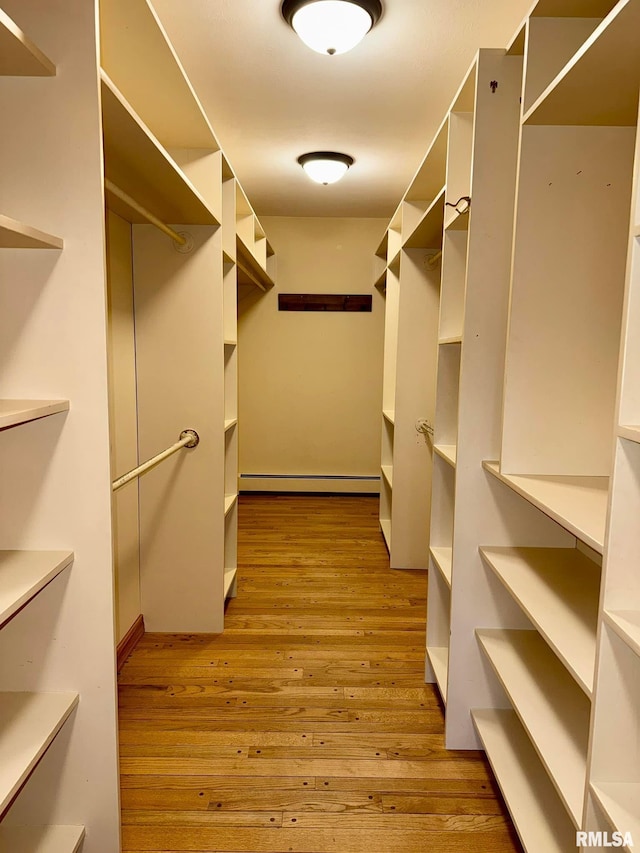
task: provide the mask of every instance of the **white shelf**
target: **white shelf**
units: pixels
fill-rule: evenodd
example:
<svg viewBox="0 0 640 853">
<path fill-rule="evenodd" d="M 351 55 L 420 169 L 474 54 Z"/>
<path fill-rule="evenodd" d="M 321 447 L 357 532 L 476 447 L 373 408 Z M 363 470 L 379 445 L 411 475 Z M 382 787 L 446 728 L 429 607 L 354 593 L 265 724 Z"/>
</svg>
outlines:
<svg viewBox="0 0 640 853">
<path fill-rule="evenodd" d="M 237 500 L 237 494 L 227 494 L 224 499 L 225 517 L 227 516 L 235 504 Z"/>
<path fill-rule="evenodd" d="M 0 76 L 55 76 L 56 72 L 55 66 L 51 61 L 24 33 L 4 11 L 0 8 Z"/>
<path fill-rule="evenodd" d="M 0 626 L 39 592 L 55 577 L 73 562 L 73 553 L 68 551 L 28 551 L 6 550 L 0 552 Z"/>
<path fill-rule="evenodd" d="M 433 446 L 434 451 L 454 468 L 456 467 L 457 457 L 457 445 L 446 445 L 438 444 Z"/>
<path fill-rule="evenodd" d="M 637 443 L 640 443 L 640 426 L 624 425 L 626 426 L 619 426 L 617 430 L 617 434 L 618 436 Z"/>
<path fill-rule="evenodd" d="M 265 268 L 256 257 L 250 246 L 244 240 L 238 233 L 236 237 L 237 266 L 238 284 L 249 284 L 257 287 L 264 292 L 274 286 L 274 281 Z"/>
<path fill-rule="evenodd" d="M 383 410 L 383 415 L 386 420 L 393 426 L 395 422 L 395 411 L 393 410 Z"/>
<path fill-rule="evenodd" d="M 621 639 L 640 657 L 640 611 L 611 611 L 604 609 L 604 619 Z"/>
<path fill-rule="evenodd" d="M 462 344 L 462 335 L 455 335 L 457 336 L 444 337 L 439 339 L 438 343 L 440 346 L 456 344 Z"/>
<path fill-rule="evenodd" d="M 11 218 L 5 215 L 0 214 L 0 248 L 31 249 L 63 249 L 63 240 L 56 236 L 52 235 Z"/>
<path fill-rule="evenodd" d="M 640 817 L 638 805 L 640 801 L 640 782 L 627 783 L 619 782 L 605 782 L 599 784 L 591 783 L 590 788 L 593 795 L 616 831 L 623 833 L 630 832 L 636 844 L 640 836 Z M 624 850 L 631 850 L 625 846 Z"/>
<path fill-rule="evenodd" d="M 380 519 L 379 523 L 380 523 L 381 530 L 388 550 L 391 551 L 391 521 L 388 519 Z"/>
<path fill-rule="evenodd" d="M 638 77 L 640 73 L 640 54 L 637 49 L 636 36 L 640 28 L 640 10 L 635 0 L 621 0 L 526 113 L 523 118 L 524 123 L 543 125 L 601 125 L 620 126 L 637 125 Z"/>
<path fill-rule="evenodd" d="M 224 570 L 224 598 L 227 598 L 231 587 L 236 578 L 237 574 L 237 568 L 230 568 Z"/>
<path fill-rule="evenodd" d="M 404 242 L 404 248 L 439 248 L 442 244 L 445 188 L 443 187 Z"/>
<path fill-rule="evenodd" d="M 238 419 L 236 418 L 230 418 L 225 420 L 224 428 L 226 432 L 232 428 L 238 423 Z"/>
<path fill-rule="evenodd" d="M 16 826 L 14 827 L 0 827 L 0 851 L 8 853 L 78 853 L 85 835 L 84 827 L 78 826 Z"/>
<path fill-rule="evenodd" d="M 381 468 L 382 473 L 390 488 L 393 489 L 393 466 L 389 465 L 382 465 Z"/>
<path fill-rule="evenodd" d="M 136 113 L 106 74 L 101 71 L 103 124 L 105 151 L 105 173 L 107 178 L 166 224 L 181 223 L 219 225 L 216 216 L 190 181 Z M 106 190 L 109 208 L 132 223 L 146 223 L 148 219 Z"/>
<path fill-rule="evenodd" d="M 590 701 L 569 677 L 567 672 L 536 631 L 476 629 L 478 642 L 491 663 L 515 710 L 577 827 L 581 825 L 584 793 L 590 709 Z"/>
<path fill-rule="evenodd" d="M 599 567 L 576 549 L 536 548 L 481 548 L 480 553 L 483 560 L 495 573 L 564 664 L 583 690 L 590 697 L 593 689 L 596 647 L 596 634 L 601 571 Z"/>
<path fill-rule="evenodd" d="M 484 468 L 596 551 L 602 555 L 603 550 L 609 483 L 609 477 L 544 476 L 540 475 L 509 475 L 500 473 L 498 462 L 483 462 Z"/>
<path fill-rule="evenodd" d="M 452 582 L 452 557 L 453 549 L 450 547 L 430 547 L 430 553 L 434 563 L 439 570 L 448 587 L 451 588 Z"/>
<path fill-rule="evenodd" d="M 470 207 L 466 212 L 460 213 L 454 210 L 449 214 L 449 218 L 444 220 L 444 229 L 447 231 L 468 231 L 469 225 Z"/>
<path fill-rule="evenodd" d="M 78 702 L 78 695 L 67 693 L 17 693 L 0 693 L 0 812 L 6 808 L 36 765 Z"/>
<path fill-rule="evenodd" d="M 447 647 L 432 647 L 427 647 L 427 651 L 444 704 L 446 705 L 447 697 L 447 689 L 448 667 L 449 652 Z"/>
<path fill-rule="evenodd" d="M 224 342 L 224 346 L 226 347 L 233 348 L 237 347 L 237 341 L 235 340 L 225 339 Z"/>
<path fill-rule="evenodd" d="M 575 849 L 575 830 L 551 783 L 515 713 L 510 710 L 483 710 L 472 710 L 472 717 L 526 853 L 564 853 Z"/>
<path fill-rule="evenodd" d="M 0 399 L 0 429 L 14 426 L 51 415 L 69 410 L 69 400 L 18 400 Z"/>
</svg>

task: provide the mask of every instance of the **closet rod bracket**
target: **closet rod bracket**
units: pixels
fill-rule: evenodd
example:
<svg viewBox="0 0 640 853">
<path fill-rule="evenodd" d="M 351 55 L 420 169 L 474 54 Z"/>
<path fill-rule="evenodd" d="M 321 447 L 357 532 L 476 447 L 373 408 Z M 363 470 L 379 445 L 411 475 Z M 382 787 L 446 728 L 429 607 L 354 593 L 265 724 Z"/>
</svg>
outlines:
<svg viewBox="0 0 640 853">
<path fill-rule="evenodd" d="M 187 438 L 191 439 L 186 443 L 184 445 L 185 448 L 192 448 L 196 447 L 199 443 L 200 439 L 198 434 L 195 430 L 191 429 L 185 429 L 180 434 L 180 440 Z"/>
</svg>

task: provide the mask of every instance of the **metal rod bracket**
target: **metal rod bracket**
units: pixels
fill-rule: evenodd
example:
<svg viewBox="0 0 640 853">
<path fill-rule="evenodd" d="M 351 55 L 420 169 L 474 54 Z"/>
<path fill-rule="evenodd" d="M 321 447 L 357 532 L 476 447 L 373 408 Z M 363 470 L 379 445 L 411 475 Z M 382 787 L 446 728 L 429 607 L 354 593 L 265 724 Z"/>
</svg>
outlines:
<svg viewBox="0 0 640 853">
<path fill-rule="evenodd" d="M 185 429 L 180 434 L 180 441 L 190 436 L 191 440 L 184 445 L 185 448 L 195 448 L 199 443 L 200 439 L 198 434 L 195 430 L 191 429 Z"/>
</svg>

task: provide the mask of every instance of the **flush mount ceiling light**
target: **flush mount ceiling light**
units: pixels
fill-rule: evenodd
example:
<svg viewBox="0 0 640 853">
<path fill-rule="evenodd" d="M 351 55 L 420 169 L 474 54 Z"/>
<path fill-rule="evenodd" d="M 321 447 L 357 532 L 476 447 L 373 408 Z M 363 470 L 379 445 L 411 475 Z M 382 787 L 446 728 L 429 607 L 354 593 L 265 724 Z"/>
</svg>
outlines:
<svg viewBox="0 0 640 853">
<path fill-rule="evenodd" d="M 297 161 L 312 180 L 323 185 L 331 184 L 340 180 L 346 173 L 350 166 L 354 163 L 354 159 L 349 155 L 333 152 L 320 151 L 307 153 L 300 156 Z"/>
<path fill-rule="evenodd" d="M 343 53 L 355 47 L 378 21 L 382 13 L 381 0 L 283 0 L 281 9 L 283 17 L 307 46 L 317 52 L 331 55 Z"/>
</svg>

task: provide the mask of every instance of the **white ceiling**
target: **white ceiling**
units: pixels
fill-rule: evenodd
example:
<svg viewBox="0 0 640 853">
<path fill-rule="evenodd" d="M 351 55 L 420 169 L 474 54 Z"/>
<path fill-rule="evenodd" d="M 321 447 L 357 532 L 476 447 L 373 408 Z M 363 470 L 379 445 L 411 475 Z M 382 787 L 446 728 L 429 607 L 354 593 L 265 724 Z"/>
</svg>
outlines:
<svg viewBox="0 0 640 853">
<path fill-rule="evenodd" d="M 222 146 L 258 215 L 307 216 L 390 217 L 423 157 L 478 47 L 505 47 L 533 3 L 529 0 L 383 0 L 384 14 L 376 26 L 352 52 L 330 57 L 308 50 L 281 17 L 279 0 L 152 0 L 206 110 Z M 356 161 L 342 182 L 328 187 L 311 183 L 295 160 L 301 153 L 316 150 L 334 150 L 350 154 Z"/>
</svg>

